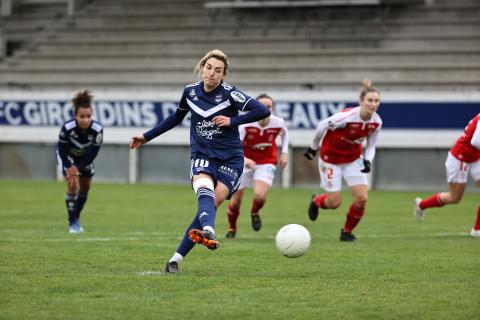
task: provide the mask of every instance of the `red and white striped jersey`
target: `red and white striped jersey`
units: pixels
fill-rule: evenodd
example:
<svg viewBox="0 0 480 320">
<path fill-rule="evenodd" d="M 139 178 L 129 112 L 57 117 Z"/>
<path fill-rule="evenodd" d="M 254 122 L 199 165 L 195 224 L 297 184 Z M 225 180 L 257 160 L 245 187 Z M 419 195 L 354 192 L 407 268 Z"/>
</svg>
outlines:
<svg viewBox="0 0 480 320">
<path fill-rule="evenodd" d="M 370 120 L 364 122 L 360 117 L 360 106 L 353 108 L 348 108 L 328 118 L 321 121 L 317 127 L 314 139 L 311 146 L 312 149 L 317 150 L 321 141 L 321 145 L 320 156 L 323 161 L 334 164 L 339 164 L 352 162 L 360 157 L 362 153 L 362 144 L 365 139 L 367 141 L 364 155 L 364 159 L 372 161 L 375 154 L 375 149 L 379 131 L 382 125 L 382 120 L 378 114 L 374 113 Z"/>
<path fill-rule="evenodd" d="M 465 129 L 464 133 L 456 142 L 454 146 L 450 150 L 453 156 L 459 160 L 464 162 L 471 163 L 480 160 L 480 114 L 477 114 L 468 124 Z"/>
<path fill-rule="evenodd" d="M 283 119 L 273 115 L 271 115 L 269 119 L 270 121 L 266 127 L 261 127 L 258 122 L 240 125 L 239 128 L 240 138 L 243 144 L 244 156 L 253 160 L 258 164 L 277 164 L 278 153 L 276 141 L 277 136 L 281 136 L 281 143 L 282 153 L 288 153 L 288 146 L 289 140 L 287 127 Z"/>
</svg>

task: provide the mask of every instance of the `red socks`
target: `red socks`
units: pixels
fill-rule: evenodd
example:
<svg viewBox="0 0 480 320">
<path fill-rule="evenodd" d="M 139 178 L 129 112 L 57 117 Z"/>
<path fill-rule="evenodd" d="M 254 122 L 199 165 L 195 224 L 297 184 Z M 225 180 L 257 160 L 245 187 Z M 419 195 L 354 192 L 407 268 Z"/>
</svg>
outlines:
<svg viewBox="0 0 480 320">
<path fill-rule="evenodd" d="M 261 202 L 254 200 L 253 201 L 251 211 L 252 214 L 258 214 L 259 210 L 263 207 L 265 202 Z"/>
<path fill-rule="evenodd" d="M 236 224 L 240 211 L 239 209 L 235 210 L 229 205 L 228 205 L 227 209 L 227 213 L 229 224 L 229 229 L 232 230 L 236 230 Z"/>
<path fill-rule="evenodd" d="M 327 209 L 325 202 L 327 195 L 325 194 L 321 194 L 314 197 L 313 201 L 317 207 L 324 209 Z"/>
<path fill-rule="evenodd" d="M 480 205 L 477 210 L 477 216 L 476 221 L 474 226 L 474 230 L 480 230 Z"/>
<path fill-rule="evenodd" d="M 421 201 L 419 205 L 420 209 L 424 210 L 425 209 L 435 207 L 440 207 L 444 206 L 444 204 L 441 200 L 440 197 L 440 193 L 436 193 L 428 198 Z"/>
<path fill-rule="evenodd" d="M 364 215 L 365 208 L 359 208 L 354 204 L 353 203 L 350 207 L 349 211 L 347 214 L 346 221 L 344 227 L 344 232 L 349 233 L 354 229 Z"/>
</svg>

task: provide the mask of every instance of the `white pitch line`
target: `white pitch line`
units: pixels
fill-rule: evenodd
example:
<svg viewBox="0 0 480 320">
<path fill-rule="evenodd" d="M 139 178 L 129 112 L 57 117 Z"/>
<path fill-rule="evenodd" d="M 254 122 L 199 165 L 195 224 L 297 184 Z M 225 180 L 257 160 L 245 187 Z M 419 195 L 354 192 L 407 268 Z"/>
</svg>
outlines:
<svg viewBox="0 0 480 320">
<path fill-rule="evenodd" d="M 149 276 L 153 275 L 153 276 L 157 275 L 161 275 L 164 274 L 160 271 L 144 271 L 142 272 L 136 272 L 135 274 L 139 276 Z"/>
<path fill-rule="evenodd" d="M 159 240 L 181 240 L 180 236 L 169 235 L 169 236 L 158 234 L 159 235 L 145 234 L 144 236 L 130 237 L 113 237 L 115 236 L 107 237 L 82 237 L 82 235 L 74 235 L 64 238 L 49 238 L 40 240 L 36 239 L 10 238 L 3 239 L 3 241 L 16 242 L 36 242 L 40 241 L 47 242 L 68 242 L 72 241 L 83 242 L 103 242 L 126 241 L 143 241 L 150 240 L 154 241 Z M 364 234 L 359 236 L 360 239 L 377 238 L 438 238 L 456 236 L 469 236 L 469 233 L 465 232 L 438 232 L 440 233 L 420 234 Z M 263 236 L 262 237 L 250 235 L 239 235 L 237 239 L 256 240 L 274 240 L 275 236 L 271 235 Z M 312 239 L 330 239 L 332 236 L 318 235 L 313 234 Z M 220 240 L 231 241 L 231 240 L 219 238 Z"/>
</svg>

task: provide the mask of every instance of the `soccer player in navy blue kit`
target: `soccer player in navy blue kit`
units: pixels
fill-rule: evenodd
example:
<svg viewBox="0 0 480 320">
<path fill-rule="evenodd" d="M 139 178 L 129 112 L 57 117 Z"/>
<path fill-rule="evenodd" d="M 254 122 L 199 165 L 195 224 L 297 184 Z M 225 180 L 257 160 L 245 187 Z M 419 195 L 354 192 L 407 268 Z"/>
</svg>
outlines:
<svg viewBox="0 0 480 320">
<path fill-rule="evenodd" d="M 170 273 L 179 273 L 179 264 L 197 242 L 213 250 L 218 249 L 219 243 L 214 232 L 216 210 L 223 201 L 231 196 L 235 192 L 239 185 L 244 163 L 242 144 L 239 137 L 238 126 L 244 123 L 256 122 L 270 115 L 270 111 L 262 104 L 224 81 L 229 65 L 227 56 L 221 50 L 211 50 L 198 63 L 194 71 L 201 76 L 202 81 L 187 85 L 184 90 L 176 111 L 154 128 L 142 134 L 134 135 L 130 144 L 130 148 L 136 148 L 180 124 L 189 111 L 191 114 L 190 142 L 191 148 L 191 182 L 198 199 L 198 209 L 195 217 L 186 232 L 178 248 L 175 253 L 166 265 L 165 272 Z M 245 112 L 239 116 L 239 111 Z"/>
<path fill-rule="evenodd" d="M 103 129 L 102 125 L 92 119 L 92 101 L 93 97 L 88 90 L 76 94 L 72 101 L 75 118 L 64 123 L 61 129 L 57 146 L 57 159 L 67 182 L 67 192 L 65 198 L 67 208 L 69 227 L 69 233 L 73 234 L 77 234 L 84 231 L 80 224 L 80 215 L 86 201 L 91 184 L 91 180 L 94 174 L 94 166 L 93 162 L 97 155 L 101 147 L 103 140 Z"/>
</svg>

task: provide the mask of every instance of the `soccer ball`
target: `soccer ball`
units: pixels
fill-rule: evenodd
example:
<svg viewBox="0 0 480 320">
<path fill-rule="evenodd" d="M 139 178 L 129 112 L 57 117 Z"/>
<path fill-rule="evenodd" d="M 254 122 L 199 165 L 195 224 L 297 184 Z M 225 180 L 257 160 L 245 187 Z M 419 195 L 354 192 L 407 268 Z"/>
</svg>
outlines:
<svg viewBox="0 0 480 320">
<path fill-rule="evenodd" d="M 277 232 L 276 239 L 276 245 L 281 254 L 287 257 L 291 258 L 300 257 L 306 252 L 310 245 L 311 239 L 310 233 L 306 228 L 301 225 L 295 224 L 289 224 L 284 226 Z"/>
</svg>

